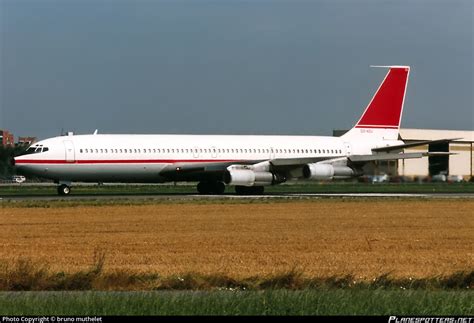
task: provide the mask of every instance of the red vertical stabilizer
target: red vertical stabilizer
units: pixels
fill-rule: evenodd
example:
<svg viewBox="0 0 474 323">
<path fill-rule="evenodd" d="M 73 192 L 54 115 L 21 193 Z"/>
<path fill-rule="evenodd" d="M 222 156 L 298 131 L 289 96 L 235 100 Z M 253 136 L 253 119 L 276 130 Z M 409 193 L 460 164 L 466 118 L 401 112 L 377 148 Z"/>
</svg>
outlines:
<svg viewBox="0 0 474 323">
<path fill-rule="evenodd" d="M 399 129 L 403 108 L 404 101 L 407 85 L 410 68 L 409 66 L 383 66 L 390 68 L 385 78 L 354 128 L 398 129 Z"/>
</svg>

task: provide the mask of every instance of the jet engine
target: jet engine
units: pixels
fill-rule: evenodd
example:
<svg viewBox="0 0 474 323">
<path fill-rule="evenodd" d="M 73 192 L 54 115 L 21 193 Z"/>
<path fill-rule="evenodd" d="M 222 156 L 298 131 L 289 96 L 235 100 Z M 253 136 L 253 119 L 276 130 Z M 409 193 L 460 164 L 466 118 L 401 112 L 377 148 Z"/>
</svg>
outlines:
<svg viewBox="0 0 474 323">
<path fill-rule="evenodd" d="M 350 178 L 356 175 L 353 169 L 347 166 L 341 166 L 337 165 L 314 163 L 306 164 L 303 168 L 303 177 L 307 179 L 316 180 L 327 180 L 335 178 L 336 179 L 341 179 Z"/>
<path fill-rule="evenodd" d="M 283 182 L 277 175 L 270 172 L 257 172 L 252 170 L 246 169 L 232 169 L 228 170 L 224 173 L 224 183 L 228 185 L 243 186 L 262 186 L 271 185 Z"/>
</svg>

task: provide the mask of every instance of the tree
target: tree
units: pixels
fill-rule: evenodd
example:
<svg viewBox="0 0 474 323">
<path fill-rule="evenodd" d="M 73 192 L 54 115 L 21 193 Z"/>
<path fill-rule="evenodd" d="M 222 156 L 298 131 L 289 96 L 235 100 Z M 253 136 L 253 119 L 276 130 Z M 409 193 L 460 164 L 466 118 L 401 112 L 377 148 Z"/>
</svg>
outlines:
<svg viewBox="0 0 474 323">
<path fill-rule="evenodd" d="M 12 166 L 11 161 L 12 158 L 21 154 L 26 150 L 27 146 L 21 145 L 14 147 L 10 147 L 0 146 L 0 178 L 4 179 L 9 178 L 15 174 L 15 168 Z"/>
</svg>

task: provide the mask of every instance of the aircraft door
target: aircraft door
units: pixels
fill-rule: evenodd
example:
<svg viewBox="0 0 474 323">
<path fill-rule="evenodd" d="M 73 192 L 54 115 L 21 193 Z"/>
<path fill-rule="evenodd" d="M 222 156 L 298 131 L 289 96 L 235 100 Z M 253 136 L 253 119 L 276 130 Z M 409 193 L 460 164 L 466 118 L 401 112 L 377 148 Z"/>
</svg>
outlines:
<svg viewBox="0 0 474 323">
<path fill-rule="evenodd" d="M 211 146 L 211 150 L 212 158 L 217 158 L 217 150 L 214 145 L 212 148 Z"/>
<path fill-rule="evenodd" d="M 65 148 L 65 158 L 66 162 L 75 162 L 75 151 L 73 142 L 69 140 L 65 140 L 67 141 L 63 141 Z"/>
<path fill-rule="evenodd" d="M 344 142 L 344 146 L 345 150 L 347 156 L 351 155 L 351 144 L 348 142 Z"/>
</svg>

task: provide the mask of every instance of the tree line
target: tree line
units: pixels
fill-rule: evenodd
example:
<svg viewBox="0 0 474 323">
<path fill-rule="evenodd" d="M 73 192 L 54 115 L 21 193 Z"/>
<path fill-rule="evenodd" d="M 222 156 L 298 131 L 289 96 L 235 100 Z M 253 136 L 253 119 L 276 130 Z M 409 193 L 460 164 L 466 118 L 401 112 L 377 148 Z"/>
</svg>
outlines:
<svg viewBox="0 0 474 323">
<path fill-rule="evenodd" d="M 11 159 L 15 156 L 22 154 L 27 148 L 26 144 L 25 146 L 18 146 L 12 147 L 0 146 L 0 179 L 7 179 L 14 175 L 15 175 L 15 168 L 11 163 Z"/>
</svg>

